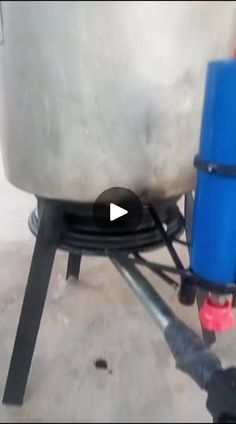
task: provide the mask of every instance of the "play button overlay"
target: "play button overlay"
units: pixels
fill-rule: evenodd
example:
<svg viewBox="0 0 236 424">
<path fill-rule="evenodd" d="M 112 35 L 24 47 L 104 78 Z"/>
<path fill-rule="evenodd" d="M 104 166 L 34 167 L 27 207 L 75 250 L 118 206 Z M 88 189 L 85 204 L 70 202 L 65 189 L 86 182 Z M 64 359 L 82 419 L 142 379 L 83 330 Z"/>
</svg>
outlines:
<svg viewBox="0 0 236 424">
<path fill-rule="evenodd" d="M 128 212 L 129 211 L 113 203 L 110 203 L 110 221 L 113 221 L 127 214 Z"/>
<path fill-rule="evenodd" d="M 143 214 L 143 206 L 138 196 L 133 192 L 127 189 L 119 187 L 113 187 L 103 192 L 97 199 L 93 207 L 93 215 L 96 226 L 102 231 L 112 233 L 126 233 L 135 231 L 139 226 L 141 222 Z"/>
</svg>

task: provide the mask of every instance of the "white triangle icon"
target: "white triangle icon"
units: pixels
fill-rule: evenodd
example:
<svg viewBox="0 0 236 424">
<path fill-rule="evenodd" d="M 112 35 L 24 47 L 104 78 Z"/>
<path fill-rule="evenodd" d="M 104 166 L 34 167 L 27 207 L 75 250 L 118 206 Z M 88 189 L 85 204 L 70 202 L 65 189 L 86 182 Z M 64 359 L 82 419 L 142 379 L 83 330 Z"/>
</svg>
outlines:
<svg viewBox="0 0 236 424">
<path fill-rule="evenodd" d="M 113 221 L 127 214 L 128 212 L 127 210 L 113 203 L 110 203 L 110 221 Z"/>
</svg>

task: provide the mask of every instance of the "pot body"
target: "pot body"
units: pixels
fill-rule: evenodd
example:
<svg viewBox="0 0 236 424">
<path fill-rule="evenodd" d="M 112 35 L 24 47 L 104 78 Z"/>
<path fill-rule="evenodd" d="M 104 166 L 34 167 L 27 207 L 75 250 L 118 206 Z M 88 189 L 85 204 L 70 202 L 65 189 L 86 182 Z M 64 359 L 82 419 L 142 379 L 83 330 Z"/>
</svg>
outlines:
<svg viewBox="0 0 236 424">
<path fill-rule="evenodd" d="M 40 196 L 60 199 L 91 202 L 103 191 L 110 187 L 119 186 L 131 189 L 147 201 L 174 196 L 193 188 L 195 175 L 193 165 L 193 158 L 198 149 L 198 144 L 206 67 L 208 60 L 231 56 L 234 47 L 236 22 L 235 13 L 235 2 L 98 2 L 65 2 L 37 1 L 27 2 L 3 1 L 2 6 L 4 40 L 0 47 L 1 79 L 0 83 L 1 129 L 2 151 L 6 176 L 16 186 Z"/>
</svg>

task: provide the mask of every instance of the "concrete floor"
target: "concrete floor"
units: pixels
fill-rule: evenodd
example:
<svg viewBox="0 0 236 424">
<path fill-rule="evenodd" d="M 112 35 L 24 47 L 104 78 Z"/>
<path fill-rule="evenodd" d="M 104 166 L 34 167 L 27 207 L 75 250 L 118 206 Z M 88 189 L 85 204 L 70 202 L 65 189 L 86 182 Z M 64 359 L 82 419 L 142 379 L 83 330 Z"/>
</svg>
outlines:
<svg viewBox="0 0 236 424">
<path fill-rule="evenodd" d="M 0 406 L 0 422 L 164 422 L 212 422 L 204 406 L 206 397 L 187 376 L 176 370 L 171 356 L 161 334 L 152 321 L 108 260 L 100 258 L 84 258 L 82 262 L 81 275 L 79 285 L 72 281 L 67 285 L 64 280 L 67 257 L 65 253 L 58 252 L 49 291 L 27 388 L 24 406 L 20 408 Z M 1 314 L 0 333 L 0 395 L 2 396 L 10 359 L 34 243 L 34 239 L 27 227 L 28 216 L 35 203 L 34 197 L 12 187 L 5 179 L 0 162 L 0 192 L 1 196 L 0 217 L 0 307 Z M 196 309 L 181 307 L 176 300 L 176 294 L 150 273 L 145 273 L 182 318 L 186 320 L 195 330 L 199 331 Z M 224 360 L 225 365 L 236 363 L 235 330 L 219 337 L 215 348 Z M 105 359 L 108 364 L 108 370 L 98 370 L 93 363 L 99 358 Z M 168 258 L 165 250 L 152 252 L 151 257 L 164 261 Z"/>
</svg>

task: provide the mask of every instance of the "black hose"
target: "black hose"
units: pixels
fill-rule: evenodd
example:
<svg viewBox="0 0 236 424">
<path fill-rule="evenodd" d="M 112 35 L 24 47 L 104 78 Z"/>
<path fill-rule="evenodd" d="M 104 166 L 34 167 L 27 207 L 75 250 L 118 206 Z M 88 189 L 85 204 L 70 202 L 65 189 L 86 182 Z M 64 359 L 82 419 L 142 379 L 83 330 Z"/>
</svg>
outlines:
<svg viewBox="0 0 236 424">
<path fill-rule="evenodd" d="M 213 352 L 209 350 L 205 343 L 188 327 L 180 320 L 173 321 L 172 319 L 164 334 L 166 342 L 167 342 L 176 362 L 176 367 L 191 377 L 202 389 L 206 389 L 208 383 L 216 372 L 222 369 L 221 363 L 217 356 Z"/>
</svg>

